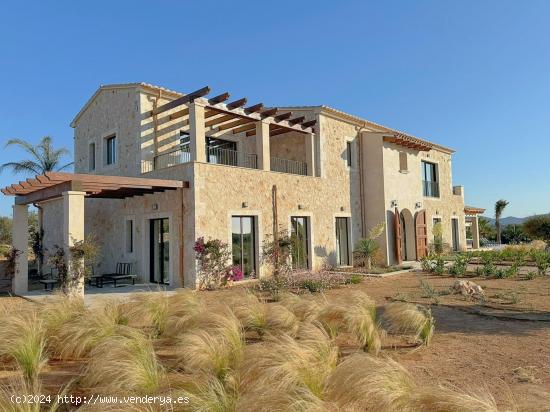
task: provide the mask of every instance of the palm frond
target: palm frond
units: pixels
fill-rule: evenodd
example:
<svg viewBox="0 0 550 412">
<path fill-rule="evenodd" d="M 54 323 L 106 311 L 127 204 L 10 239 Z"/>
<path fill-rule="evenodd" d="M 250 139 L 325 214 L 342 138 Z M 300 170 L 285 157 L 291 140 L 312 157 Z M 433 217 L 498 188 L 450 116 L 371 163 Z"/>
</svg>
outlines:
<svg viewBox="0 0 550 412">
<path fill-rule="evenodd" d="M 23 161 L 19 162 L 8 162 L 0 165 L 0 174 L 6 169 L 11 169 L 13 174 L 25 173 L 36 174 L 42 174 L 41 166 L 35 162 L 31 161 Z"/>
</svg>

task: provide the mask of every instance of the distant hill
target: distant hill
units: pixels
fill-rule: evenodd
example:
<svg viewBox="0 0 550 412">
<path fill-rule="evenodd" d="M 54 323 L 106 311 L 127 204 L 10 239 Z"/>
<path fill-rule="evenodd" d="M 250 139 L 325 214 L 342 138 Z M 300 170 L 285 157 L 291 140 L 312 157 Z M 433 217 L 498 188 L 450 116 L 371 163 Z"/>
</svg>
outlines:
<svg viewBox="0 0 550 412">
<path fill-rule="evenodd" d="M 526 217 L 518 217 L 508 216 L 510 217 L 505 217 L 500 220 L 502 226 L 506 226 L 512 224 L 517 224 L 515 225 L 523 224 L 526 220 L 530 218 L 532 216 Z M 494 226 L 495 224 L 495 219 L 490 217 L 485 216 L 481 216 L 486 219 Z"/>
</svg>

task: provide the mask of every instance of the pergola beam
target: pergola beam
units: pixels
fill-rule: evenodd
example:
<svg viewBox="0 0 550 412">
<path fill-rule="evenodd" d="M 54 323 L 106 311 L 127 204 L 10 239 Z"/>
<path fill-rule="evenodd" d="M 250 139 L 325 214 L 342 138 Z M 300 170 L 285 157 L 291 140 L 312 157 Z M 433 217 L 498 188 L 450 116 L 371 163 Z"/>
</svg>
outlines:
<svg viewBox="0 0 550 412">
<path fill-rule="evenodd" d="M 241 98 L 241 99 L 231 102 L 226 105 L 227 109 L 231 110 L 236 109 L 245 105 L 246 105 L 247 101 L 247 98 Z"/>
<path fill-rule="evenodd" d="M 229 123 L 223 124 L 218 127 L 218 130 L 225 130 L 234 128 L 234 127 L 249 123 L 255 123 L 253 119 L 242 118 Z"/>
<path fill-rule="evenodd" d="M 264 106 L 263 103 L 260 103 L 256 104 L 244 109 L 245 114 L 249 114 L 261 111 L 262 110 Z"/>
<path fill-rule="evenodd" d="M 151 116 L 170 110 L 177 107 L 191 102 L 198 98 L 205 96 L 210 93 L 210 86 L 206 86 L 186 95 L 171 101 L 152 110 L 150 113 Z"/>
<path fill-rule="evenodd" d="M 233 134 L 237 134 L 242 132 L 251 130 L 256 129 L 256 124 L 255 122 L 251 122 L 251 123 L 243 125 L 243 126 L 233 129 L 232 132 Z"/>
</svg>

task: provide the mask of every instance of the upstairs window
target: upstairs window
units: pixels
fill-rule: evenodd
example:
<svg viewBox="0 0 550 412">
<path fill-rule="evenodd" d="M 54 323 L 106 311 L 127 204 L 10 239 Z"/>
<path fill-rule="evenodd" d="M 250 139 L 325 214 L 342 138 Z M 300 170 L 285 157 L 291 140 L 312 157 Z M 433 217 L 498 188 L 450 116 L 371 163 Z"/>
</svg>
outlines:
<svg viewBox="0 0 550 412">
<path fill-rule="evenodd" d="M 399 155 L 399 171 L 403 173 L 408 172 L 408 162 L 407 153 L 403 152 L 400 152 Z"/>
<path fill-rule="evenodd" d="M 428 197 L 439 197 L 439 185 L 437 173 L 437 165 L 433 163 L 423 161 L 421 162 L 422 168 L 423 190 L 423 196 Z"/>
<path fill-rule="evenodd" d="M 350 167 L 352 166 L 352 143 L 350 142 L 346 142 L 346 158 L 347 166 Z"/>
<path fill-rule="evenodd" d="M 106 138 L 106 164 L 109 165 L 115 164 L 116 162 L 117 155 L 116 150 L 116 135 Z"/>
<path fill-rule="evenodd" d="M 95 143 L 90 143 L 89 148 L 89 158 L 88 156 L 89 162 L 89 171 L 94 171 L 96 167 L 95 149 L 96 149 Z"/>
</svg>

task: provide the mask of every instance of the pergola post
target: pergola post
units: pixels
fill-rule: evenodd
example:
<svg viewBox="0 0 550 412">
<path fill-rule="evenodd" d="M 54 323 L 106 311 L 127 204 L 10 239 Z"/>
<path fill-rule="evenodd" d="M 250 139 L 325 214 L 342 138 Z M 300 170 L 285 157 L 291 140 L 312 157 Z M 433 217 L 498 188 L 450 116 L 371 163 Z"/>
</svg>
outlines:
<svg viewBox="0 0 550 412">
<path fill-rule="evenodd" d="M 270 171 L 270 136 L 269 123 L 264 121 L 257 121 L 256 124 L 256 151 L 258 159 L 258 169 L 263 170 Z"/>
<path fill-rule="evenodd" d="M 313 133 L 305 134 L 305 143 L 306 155 L 307 171 L 307 175 L 311 176 L 315 176 L 315 154 L 314 135 Z"/>
<path fill-rule="evenodd" d="M 71 257 L 70 249 L 76 242 L 84 240 L 84 203 L 86 192 L 76 191 L 67 191 L 62 193 L 63 201 L 63 245 L 65 254 L 67 261 L 67 267 L 69 275 L 72 273 L 75 265 L 83 264 L 83 262 L 74 262 Z M 77 283 L 73 285 L 70 292 L 76 295 L 84 296 L 84 279 L 80 279 Z"/>
<path fill-rule="evenodd" d="M 195 101 L 189 104 L 189 121 L 190 139 L 191 161 L 206 162 L 206 154 L 205 115 L 205 105 L 199 102 Z"/>
<path fill-rule="evenodd" d="M 15 204 L 13 207 L 13 217 L 12 236 L 13 248 L 19 252 L 15 259 L 15 271 L 12 283 L 12 289 L 15 294 L 20 295 L 28 292 L 28 242 L 29 238 L 28 229 L 28 205 L 24 204 Z"/>
<path fill-rule="evenodd" d="M 471 225 L 472 241 L 472 245 L 473 249 L 477 249 L 480 248 L 480 240 L 479 233 L 478 216 L 476 215 L 471 218 Z"/>
</svg>

